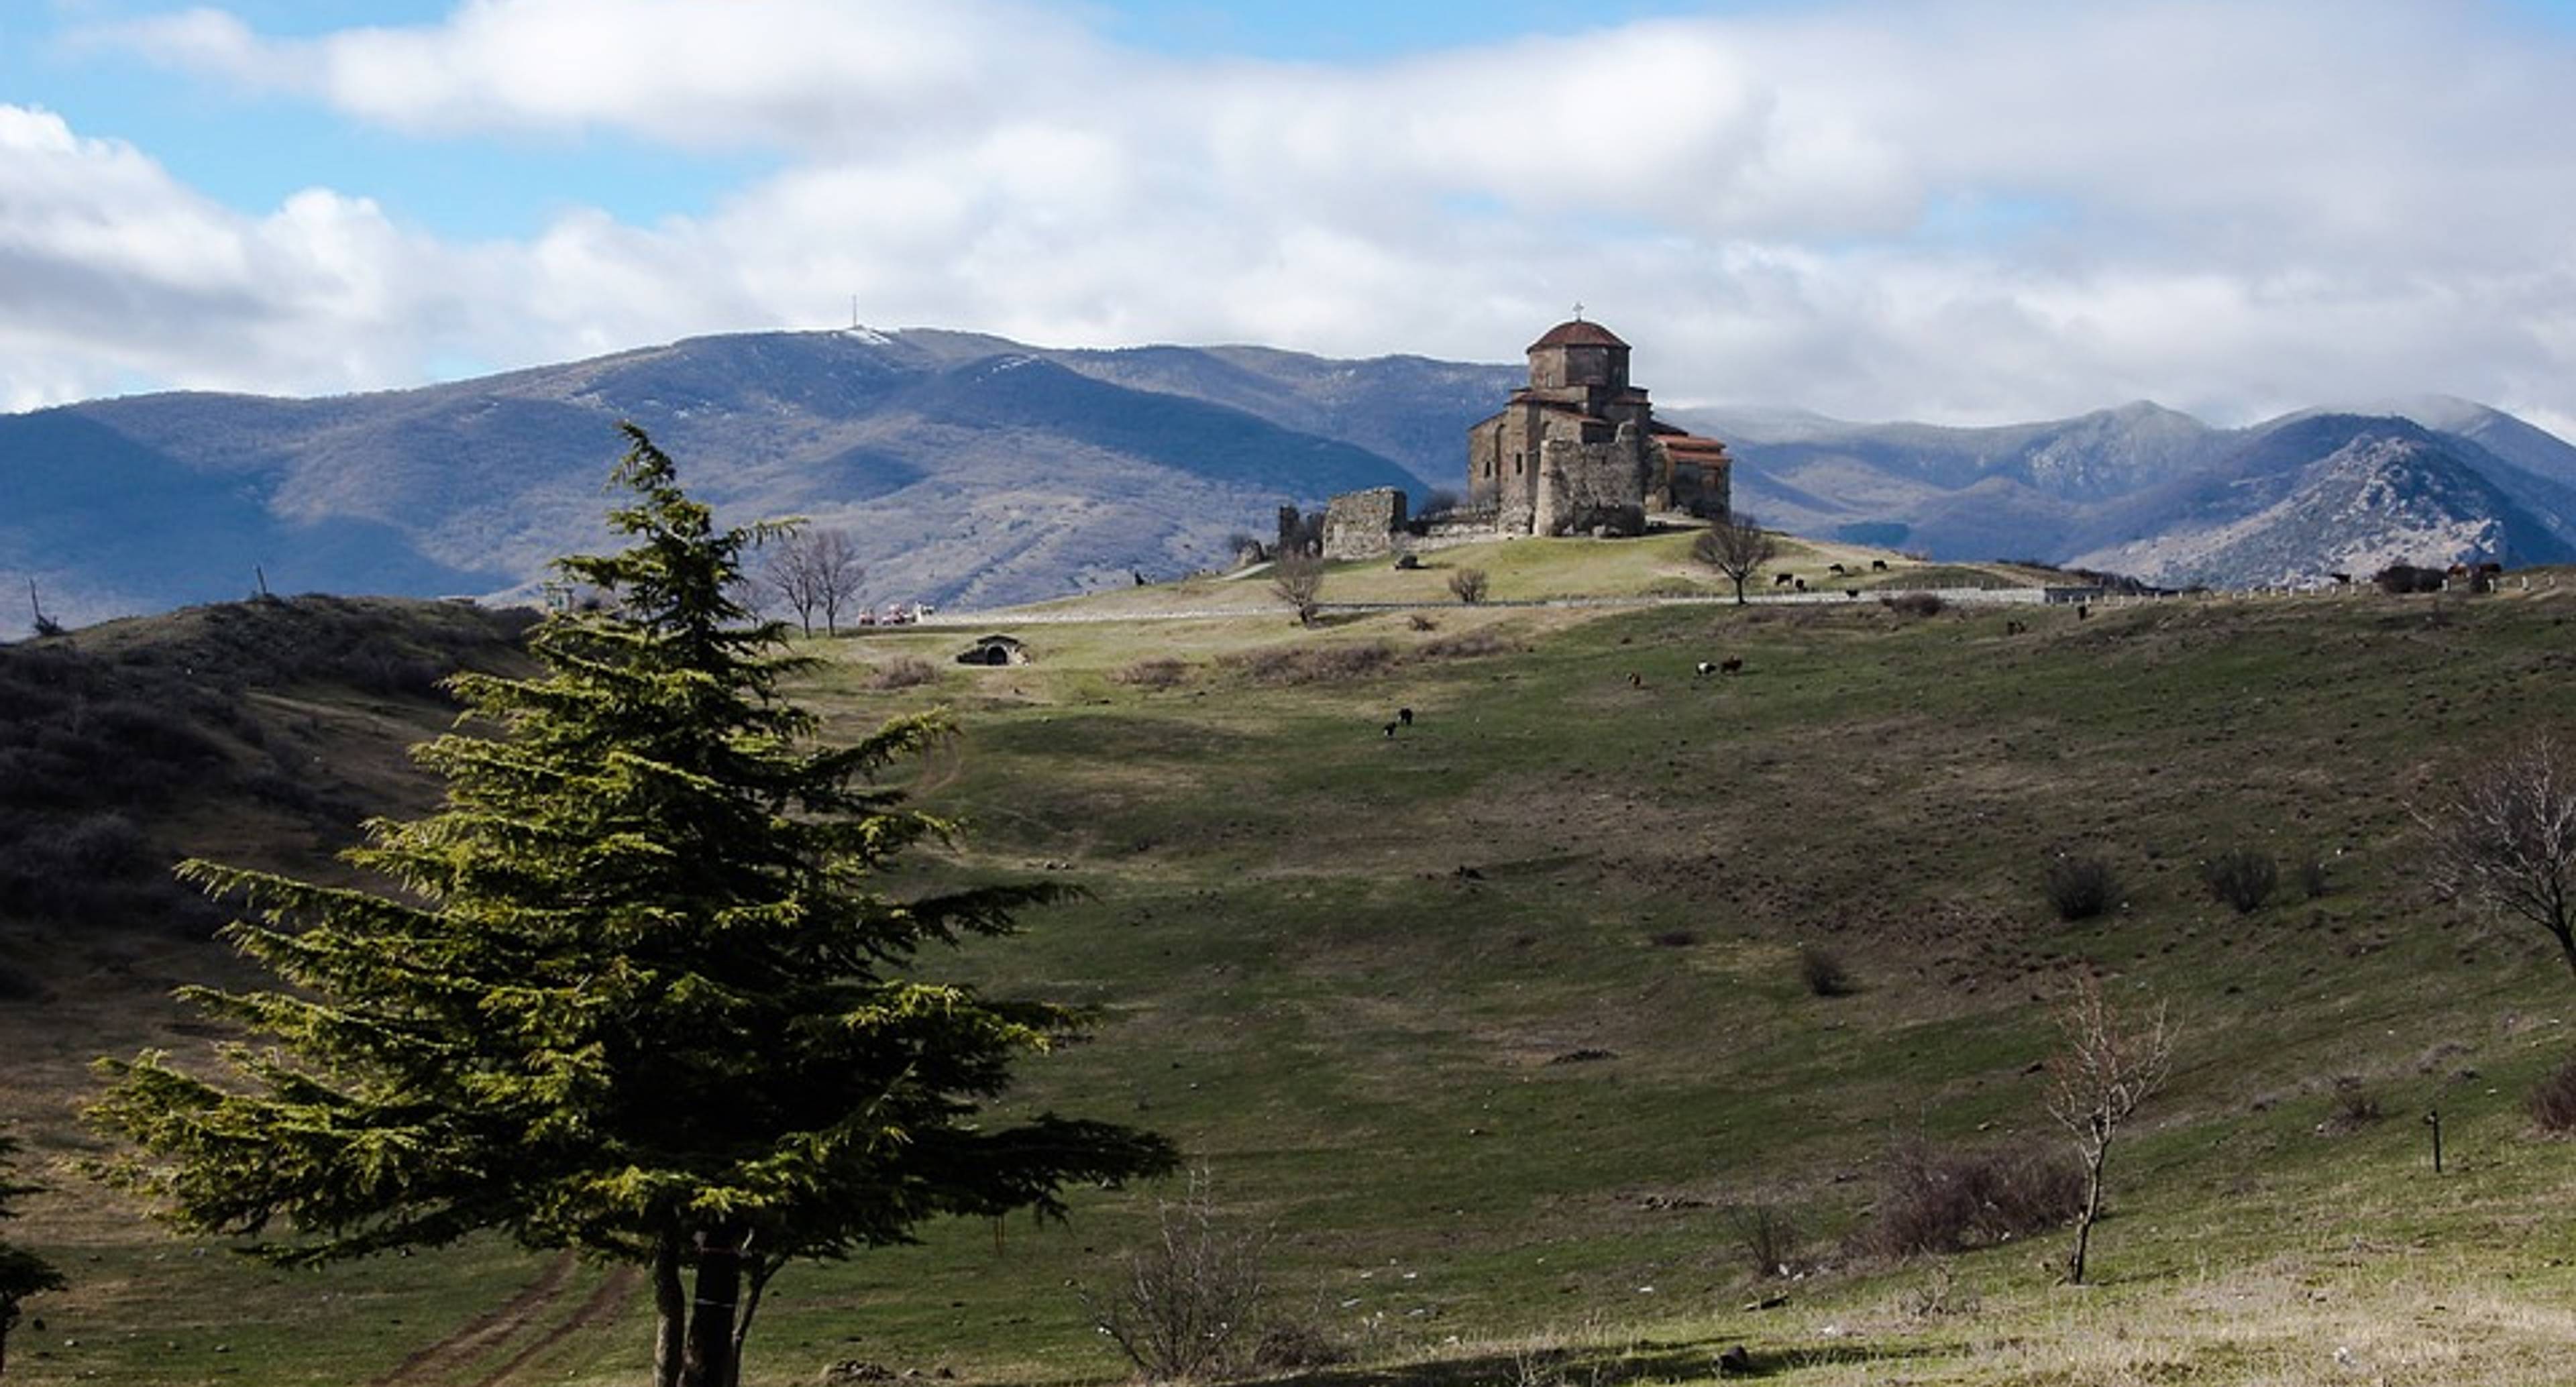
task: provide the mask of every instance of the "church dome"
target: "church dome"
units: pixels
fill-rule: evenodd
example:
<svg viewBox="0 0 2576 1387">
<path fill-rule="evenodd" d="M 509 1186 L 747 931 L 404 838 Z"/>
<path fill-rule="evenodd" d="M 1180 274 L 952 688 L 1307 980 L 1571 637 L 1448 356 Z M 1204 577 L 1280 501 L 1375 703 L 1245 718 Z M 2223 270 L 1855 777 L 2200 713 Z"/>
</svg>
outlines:
<svg viewBox="0 0 2576 1387">
<path fill-rule="evenodd" d="M 1585 346 L 1625 348 L 1629 345 L 1599 324 L 1578 318 L 1557 325 L 1526 349 L 1531 352 L 1552 348 Z"/>
</svg>

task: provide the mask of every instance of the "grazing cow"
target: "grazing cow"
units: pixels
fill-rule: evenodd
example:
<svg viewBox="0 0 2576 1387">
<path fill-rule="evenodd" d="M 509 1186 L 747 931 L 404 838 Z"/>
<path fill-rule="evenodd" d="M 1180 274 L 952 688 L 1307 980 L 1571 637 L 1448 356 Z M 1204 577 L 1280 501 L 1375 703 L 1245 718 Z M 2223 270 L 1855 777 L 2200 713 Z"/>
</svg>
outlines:
<svg viewBox="0 0 2576 1387">
<path fill-rule="evenodd" d="M 2076 605 L 2076 611 L 2079 621 L 2089 618 L 2089 605 L 2081 603 Z"/>
<path fill-rule="evenodd" d="M 1385 738 L 1392 739 L 1397 735 L 1398 723 L 1390 722 L 1383 725 L 1383 733 Z"/>
<path fill-rule="evenodd" d="M 1399 724 L 1409 727 L 1414 723 L 1414 712 L 1408 706 L 1397 710 L 1397 720 Z"/>
<path fill-rule="evenodd" d="M 2349 586 L 2352 581 L 2352 574 L 2334 571 L 2327 576 L 2338 586 Z"/>
<path fill-rule="evenodd" d="M 1845 566 L 1840 563 L 1829 564 L 1828 572 L 1837 575 L 1844 575 L 1846 572 Z"/>
<path fill-rule="evenodd" d="M 1803 593 L 1809 589 L 1804 579 L 1795 579 L 1793 582 L 1793 588 L 1794 592 Z"/>
<path fill-rule="evenodd" d="M 1729 657 L 1720 662 L 1719 668 L 1722 673 L 1730 675 L 1740 673 L 1743 668 L 1743 659 L 1739 657 Z"/>
<path fill-rule="evenodd" d="M 1637 672 L 1631 671 L 1626 676 L 1630 688 L 1643 688 L 1643 682 L 1641 674 Z"/>
<path fill-rule="evenodd" d="M 1889 566 L 1884 559 L 1872 559 L 1872 571 L 1887 571 Z"/>
<path fill-rule="evenodd" d="M 2455 563 L 2448 566 L 2446 576 L 2457 578 L 2468 576 L 2470 571 L 2465 564 Z"/>
<path fill-rule="evenodd" d="M 1861 589 L 1855 588 L 1848 588 L 1844 590 L 1848 599 L 1858 599 L 1861 595 Z"/>
<path fill-rule="evenodd" d="M 1775 587 L 1789 584 L 1796 580 L 1792 574 L 1784 572 L 1775 576 Z"/>
<path fill-rule="evenodd" d="M 2009 636 L 2024 634 L 2028 628 L 2025 622 L 2015 619 L 2008 619 L 2006 624 L 2005 633 Z"/>
<path fill-rule="evenodd" d="M 1695 677 L 1704 678 L 1716 672 L 1717 666 L 1711 662 L 1703 660 L 1697 663 L 1695 667 Z"/>
</svg>

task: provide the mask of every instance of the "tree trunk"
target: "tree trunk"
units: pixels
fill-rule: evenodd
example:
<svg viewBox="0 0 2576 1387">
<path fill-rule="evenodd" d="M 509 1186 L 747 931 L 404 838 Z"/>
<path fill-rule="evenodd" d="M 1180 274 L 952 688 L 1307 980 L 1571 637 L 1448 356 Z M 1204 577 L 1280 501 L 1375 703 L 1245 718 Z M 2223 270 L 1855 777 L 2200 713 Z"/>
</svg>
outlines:
<svg viewBox="0 0 2576 1387">
<path fill-rule="evenodd" d="M 674 1227 L 665 1229 L 657 1244 L 651 1271 L 656 1305 L 656 1330 L 653 1373 L 654 1387 L 677 1387 L 683 1359 L 683 1347 L 688 1308 L 681 1270 L 679 1232 Z"/>
<path fill-rule="evenodd" d="M 748 1259 L 751 1263 L 738 1317 L 732 1334 L 732 1379 L 725 1387 L 738 1387 L 742 1366 L 745 1342 L 769 1280 L 784 1264 L 776 1257 L 758 1256 Z"/>
<path fill-rule="evenodd" d="M 2087 1188 L 2084 1207 L 2080 1218 L 2077 1242 L 2070 1260 L 2069 1279 L 2071 1284 L 2082 1285 L 2085 1281 L 2090 1232 L 2098 1217 L 2101 1205 L 2103 1153 L 2097 1153 L 2087 1164 Z"/>
<path fill-rule="evenodd" d="M 2562 947 L 2562 955 L 2573 973 L 2576 972 L 2576 933 L 2563 918 L 2550 926 L 2551 930 Z"/>
<path fill-rule="evenodd" d="M 1735 601 L 1737 605 L 1746 605 L 1745 585 L 1746 578 L 1736 576 L 1733 580 L 1735 595 Z"/>
<path fill-rule="evenodd" d="M 694 1301 L 690 1309 L 679 1387 L 734 1387 L 734 1322 L 741 1289 L 741 1255 L 738 1232 L 722 1228 L 700 1235 Z"/>
</svg>

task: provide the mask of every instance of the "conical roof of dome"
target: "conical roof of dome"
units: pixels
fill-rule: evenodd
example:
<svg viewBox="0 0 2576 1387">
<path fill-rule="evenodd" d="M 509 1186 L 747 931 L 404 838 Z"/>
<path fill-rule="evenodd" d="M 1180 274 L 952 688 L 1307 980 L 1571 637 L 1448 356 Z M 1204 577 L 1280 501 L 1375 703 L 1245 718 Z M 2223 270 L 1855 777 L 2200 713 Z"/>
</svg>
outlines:
<svg viewBox="0 0 2576 1387">
<path fill-rule="evenodd" d="M 1625 348 L 1629 345 L 1598 323 L 1577 318 L 1558 324 L 1525 350 L 1534 351 L 1550 348 L 1578 346 L 1596 346 Z"/>
</svg>

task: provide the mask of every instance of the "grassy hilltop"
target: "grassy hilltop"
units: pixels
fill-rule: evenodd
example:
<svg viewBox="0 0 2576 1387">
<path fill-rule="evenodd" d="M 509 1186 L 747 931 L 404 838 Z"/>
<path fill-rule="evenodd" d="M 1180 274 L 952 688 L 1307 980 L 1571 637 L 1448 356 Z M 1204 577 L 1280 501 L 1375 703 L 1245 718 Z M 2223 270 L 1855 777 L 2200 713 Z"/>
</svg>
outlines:
<svg viewBox="0 0 2576 1387">
<path fill-rule="evenodd" d="M 1273 1228 L 1278 1299 L 1358 1352 L 1331 1383 L 1706 1381 L 1731 1344 L 1783 1383 L 2551 1382 L 2576 1342 L 2576 1241 L 2566 1224 L 2576 1151 L 2530 1134 L 2521 1096 L 2566 1056 L 2576 986 L 2537 931 L 2479 922 L 2429 898 L 2412 847 L 2409 798 L 2528 725 L 2576 723 L 2576 586 L 2468 599 L 2346 595 L 1904 615 L 1880 605 L 1388 611 L 1298 629 L 1274 607 L 1238 617 L 1024 626 L 1031 666 L 955 666 L 967 631 L 900 630 L 815 645 L 829 663 L 806 693 L 844 731 L 932 703 L 957 708 L 968 735 L 916 774 L 920 799 L 975 826 L 947 871 L 1070 878 L 1094 895 L 954 964 L 988 986 L 1070 993 L 1107 1009 L 1098 1040 L 1033 1068 L 1013 1103 L 1156 1125 L 1208 1166 L 1219 1202 Z M 626 1380 L 646 1347 L 631 1283 L 486 1244 L 314 1274 L 275 1273 L 154 1237 L 98 1193 L 66 1187 L 13 1228 L 77 1279 L 13 1345 L 11 1381 L 542 1382 Z M 1122 1366 L 1082 1321 L 1067 1282 L 1105 1283 L 1148 1225 L 1155 1190 L 1083 1199 L 1069 1228 L 942 1226 L 921 1246 L 781 1276 L 752 1347 L 750 1380 L 785 1385 L 844 1358 L 999 1382 L 1109 1381 Z M 2076 968 L 2098 970 L 2119 999 L 2166 998 L 2184 1031 L 2173 1083 L 2118 1152 L 2090 1290 L 2052 1284 L 2063 1233 L 1908 1264 L 1857 1254 L 1892 1141 L 1971 1149 L 2056 1137 L 2039 1106 L 2048 1009 Z M 54 1001 L 0 1003 L 0 1050 L 26 1057 L 0 1103 L 41 1156 L 79 1148 L 63 1113 L 85 1054 L 192 1037 L 143 984 L 83 974 L 51 954 Z M 1680 582 L 1654 547 L 1524 541 L 1489 554 L 1498 598 Z M 2039 880 L 2061 850 L 2109 859 L 2128 889 L 2107 918 L 2059 924 Z M 2244 916 L 2206 897 L 2196 862 L 2250 844 L 2285 866 L 2274 903 Z M 1795 1216 L 1805 1279 L 1757 1281 L 1731 1210 L 1761 1203 Z M 1832 953 L 1857 990 L 1817 997 L 1800 978 L 1801 945 Z M 1444 577 L 1341 571 L 1327 600 Z M 2420 1114 L 2442 1109 L 2451 1170 L 2431 1176 Z M 2311 856 L 2327 868 L 2317 899 L 2288 879 Z M 201 950 L 157 958 L 163 975 L 215 965 Z M 1742 675 L 1698 680 L 1693 665 L 1732 655 Z M 1172 588 L 1098 598 L 1140 610 Z"/>
</svg>

